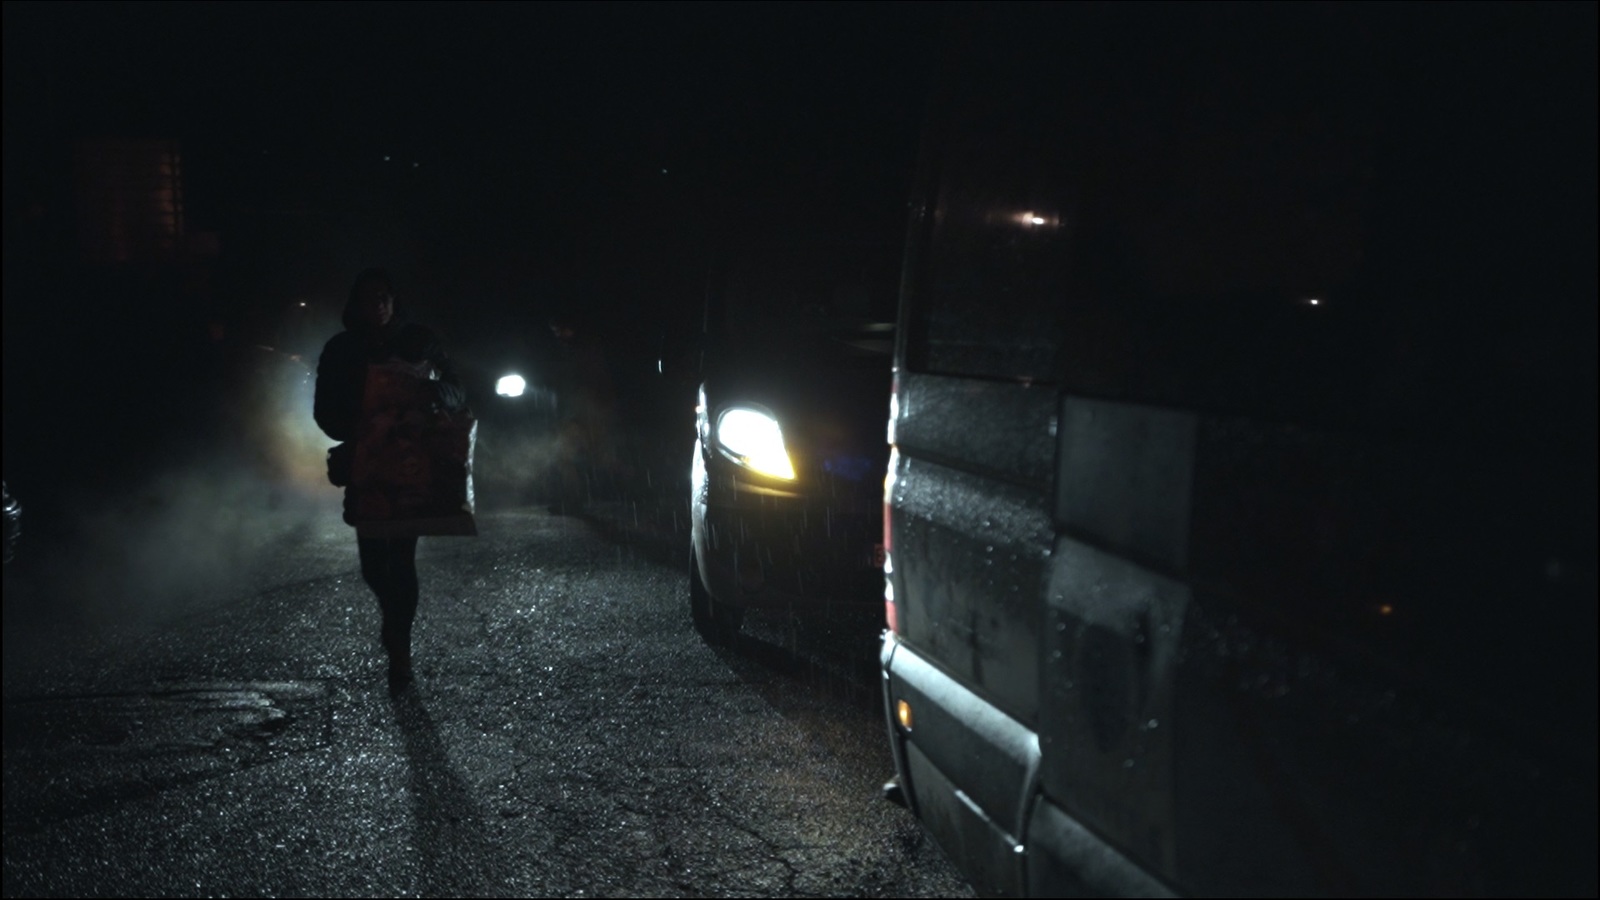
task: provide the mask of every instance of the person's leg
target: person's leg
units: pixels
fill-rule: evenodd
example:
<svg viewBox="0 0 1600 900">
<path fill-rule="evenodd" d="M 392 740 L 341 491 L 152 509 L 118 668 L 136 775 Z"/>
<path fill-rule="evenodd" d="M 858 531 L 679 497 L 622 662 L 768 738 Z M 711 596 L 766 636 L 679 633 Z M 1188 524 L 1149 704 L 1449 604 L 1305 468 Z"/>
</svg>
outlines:
<svg viewBox="0 0 1600 900">
<path fill-rule="evenodd" d="M 419 584 L 415 559 L 418 538 L 412 537 L 388 540 L 389 569 L 391 596 L 384 610 L 384 628 L 387 642 L 392 642 L 391 656 L 403 659 L 405 668 L 409 672 L 411 634 L 419 599 Z"/>
<path fill-rule="evenodd" d="M 376 595 L 382 615 L 381 640 L 390 662 L 389 677 L 391 690 L 399 690 L 411 681 L 410 636 L 418 601 L 419 591 L 415 565 L 417 538 L 394 539 L 357 538 L 363 578 Z"/>
<path fill-rule="evenodd" d="M 358 548 L 362 577 L 379 601 L 381 609 L 384 605 L 384 597 L 389 592 L 386 577 L 387 569 L 387 540 L 358 537 Z"/>
</svg>

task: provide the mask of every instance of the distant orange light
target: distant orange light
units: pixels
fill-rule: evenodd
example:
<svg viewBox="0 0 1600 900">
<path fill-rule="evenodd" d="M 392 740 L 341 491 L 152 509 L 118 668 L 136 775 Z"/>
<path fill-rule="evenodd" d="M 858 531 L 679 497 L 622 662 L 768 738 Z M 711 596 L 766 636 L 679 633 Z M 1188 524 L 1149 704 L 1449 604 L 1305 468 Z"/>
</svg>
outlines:
<svg viewBox="0 0 1600 900">
<path fill-rule="evenodd" d="M 912 711 L 908 702 L 903 699 L 897 701 L 896 710 L 896 718 L 901 727 L 907 731 L 912 730 L 913 720 Z"/>
<path fill-rule="evenodd" d="M 1378 606 L 1378 611 L 1380 615 L 1387 616 L 1392 614 L 1395 608 L 1390 604 L 1382 604 Z"/>
</svg>

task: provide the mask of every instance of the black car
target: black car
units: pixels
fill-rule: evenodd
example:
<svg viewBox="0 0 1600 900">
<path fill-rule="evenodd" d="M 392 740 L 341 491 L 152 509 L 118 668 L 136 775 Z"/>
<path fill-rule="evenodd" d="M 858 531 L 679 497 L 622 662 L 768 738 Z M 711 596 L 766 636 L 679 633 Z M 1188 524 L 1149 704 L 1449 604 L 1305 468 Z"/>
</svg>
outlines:
<svg viewBox="0 0 1600 900">
<path fill-rule="evenodd" d="M 882 484 L 888 457 L 886 430 L 890 389 L 894 324 L 872 318 L 870 304 L 790 304 L 779 322 L 748 316 L 723 328 L 725 340 L 708 353 L 696 407 L 696 438 L 692 458 L 690 509 L 692 544 L 689 578 L 691 611 L 695 624 L 710 640 L 726 641 L 739 630 L 746 608 L 777 609 L 801 616 L 846 619 L 859 612 L 881 623 Z M 896 257 L 890 251 L 882 256 L 891 267 Z M 880 292 L 892 301 L 892 287 Z"/>
</svg>

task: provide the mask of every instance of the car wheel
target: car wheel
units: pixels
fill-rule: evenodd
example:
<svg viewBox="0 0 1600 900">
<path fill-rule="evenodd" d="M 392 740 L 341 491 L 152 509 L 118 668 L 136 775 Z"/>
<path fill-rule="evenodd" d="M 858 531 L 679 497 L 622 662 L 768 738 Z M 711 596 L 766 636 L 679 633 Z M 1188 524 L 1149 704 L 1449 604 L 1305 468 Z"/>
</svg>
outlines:
<svg viewBox="0 0 1600 900">
<path fill-rule="evenodd" d="M 710 643 L 724 645 L 733 643 L 742 625 L 743 608 L 716 601 L 700 577 L 696 555 L 691 551 L 689 562 L 689 601 L 691 617 L 694 627 Z"/>
</svg>

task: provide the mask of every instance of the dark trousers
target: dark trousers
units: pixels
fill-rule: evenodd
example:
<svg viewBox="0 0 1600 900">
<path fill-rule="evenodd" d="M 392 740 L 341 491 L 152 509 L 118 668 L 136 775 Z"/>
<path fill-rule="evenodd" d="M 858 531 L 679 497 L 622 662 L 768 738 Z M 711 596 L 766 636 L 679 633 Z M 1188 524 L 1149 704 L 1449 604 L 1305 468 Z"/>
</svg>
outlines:
<svg viewBox="0 0 1600 900">
<path fill-rule="evenodd" d="M 362 576 L 377 597 L 382 614 L 382 643 L 391 658 L 401 654 L 409 661 L 410 637 L 419 597 L 419 586 L 415 561 L 417 537 L 387 539 L 357 538 Z"/>
</svg>

